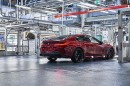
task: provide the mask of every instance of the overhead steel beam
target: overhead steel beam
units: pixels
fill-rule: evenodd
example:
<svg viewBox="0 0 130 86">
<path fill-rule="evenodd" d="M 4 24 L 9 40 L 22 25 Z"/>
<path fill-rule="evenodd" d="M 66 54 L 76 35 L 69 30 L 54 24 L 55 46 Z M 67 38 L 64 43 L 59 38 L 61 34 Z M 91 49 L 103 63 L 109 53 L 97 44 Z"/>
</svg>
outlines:
<svg viewBox="0 0 130 86">
<path fill-rule="evenodd" d="M 20 18 L 19 21 L 27 22 L 40 23 L 44 24 L 57 25 L 61 25 L 59 24 L 55 24 L 51 22 L 42 20 L 34 19 L 30 19 Z M 10 20 L 17 21 L 17 18 L 13 17 L 0 17 L 0 19 Z"/>
<path fill-rule="evenodd" d="M 119 9 L 118 14 L 118 62 L 121 63 L 123 62 L 123 51 L 122 47 L 123 39 L 123 33 L 122 20 L 122 13 Z"/>
<path fill-rule="evenodd" d="M 98 21 L 107 20 L 111 20 L 118 19 L 118 16 L 116 15 L 106 15 L 108 16 L 103 16 L 91 17 L 86 18 L 86 22 Z"/>
<path fill-rule="evenodd" d="M 97 12 L 105 11 L 109 10 L 113 10 L 117 9 L 126 8 L 130 6 L 128 5 L 121 5 L 117 6 L 113 6 L 105 8 L 102 8 L 94 10 L 91 10 L 87 11 L 89 10 L 79 12 L 75 12 L 69 13 L 64 14 L 64 16 L 68 16 L 77 15 L 85 14 Z M 55 18 L 59 18 L 62 17 L 62 14 L 57 14 L 59 15 L 55 15 Z"/>
<path fill-rule="evenodd" d="M 14 25 L 10 25 L 6 26 L 7 30 L 9 28 L 17 28 L 30 26 L 36 26 L 38 24 L 33 23 L 31 24 L 24 24 Z"/>
<path fill-rule="evenodd" d="M 118 19 L 118 15 L 105 15 L 107 16 L 102 16 L 92 17 L 86 18 L 86 22 L 98 21 L 109 20 L 113 20 Z M 123 18 L 128 18 L 125 16 L 123 16 Z"/>
</svg>

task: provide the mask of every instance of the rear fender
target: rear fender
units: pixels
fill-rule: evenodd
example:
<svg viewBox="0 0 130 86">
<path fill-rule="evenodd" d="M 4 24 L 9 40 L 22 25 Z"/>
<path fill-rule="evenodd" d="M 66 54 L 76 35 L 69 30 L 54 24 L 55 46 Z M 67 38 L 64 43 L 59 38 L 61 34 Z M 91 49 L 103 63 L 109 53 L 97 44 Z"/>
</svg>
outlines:
<svg viewBox="0 0 130 86">
<path fill-rule="evenodd" d="M 66 56 L 71 57 L 73 56 L 73 54 L 77 48 L 81 48 L 79 49 L 83 50 L 84 53 L 84 51 L 81 47 L 69 46 L 65 48 Z"/>
<path fill-rule="evenodd" d="M 73 55 L 74 49 L 75 51 L 75 46 L 68 46 L 66 47 L 65 48 L 65 53 L 67 57 L 72 57 Z"/>
</svg>

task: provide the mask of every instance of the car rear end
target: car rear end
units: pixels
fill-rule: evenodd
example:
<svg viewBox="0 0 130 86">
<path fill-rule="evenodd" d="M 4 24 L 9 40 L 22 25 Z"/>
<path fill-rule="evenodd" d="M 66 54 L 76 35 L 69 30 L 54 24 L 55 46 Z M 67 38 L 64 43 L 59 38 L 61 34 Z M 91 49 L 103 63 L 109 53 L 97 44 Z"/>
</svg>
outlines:
<svg viewBox="0 0 130 86">
<path fill-rule="evenodd" d="M 43 41 L 43 42 L 40 49 L 41 54 L 39 55 L 43 56 L 56 57 L 58 58 L 64 56 L 65 54 L 65 50 L 64 49 L 68 42 L 67 43 L 66 38 L 69 38 L 66 36 L 62 38 L 54 38 L 49 40 Z"/>
</svg>

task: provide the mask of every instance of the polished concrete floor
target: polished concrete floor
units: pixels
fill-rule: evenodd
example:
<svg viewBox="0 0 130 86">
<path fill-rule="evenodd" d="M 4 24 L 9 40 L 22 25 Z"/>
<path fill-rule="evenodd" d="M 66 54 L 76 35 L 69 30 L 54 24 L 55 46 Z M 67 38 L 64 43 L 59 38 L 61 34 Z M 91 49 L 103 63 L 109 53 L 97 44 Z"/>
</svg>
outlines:
<svg viewBox="0 0 130 86">
<path fill-rule="evenodd" d="M 23 56 L 25 57 L 20 56 L 18 57 L 0 57 L 0 86 L 130 86 L 130 63 L 127 63 L 119 64 L 116 59 L 108 60 L 99 60 L 91 61 L 80 63 L 72 63 L 70 59 L 60 59 L 56 61 L 58 62 L 52 63 L 48 61 L 48 60 L 44 58 L 40 58 L 38 61 L 35 56 Z"/>
</svg>

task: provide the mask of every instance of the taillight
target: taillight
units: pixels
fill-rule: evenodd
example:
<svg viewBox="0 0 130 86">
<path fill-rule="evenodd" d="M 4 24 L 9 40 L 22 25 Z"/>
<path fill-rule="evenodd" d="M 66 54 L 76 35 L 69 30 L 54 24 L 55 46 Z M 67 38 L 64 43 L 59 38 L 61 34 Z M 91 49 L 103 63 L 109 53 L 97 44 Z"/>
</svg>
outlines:
<svg viewBox="0 0 130 86">
<path fill-rule="evenodd" d="M 68 45 L 68 43 L 66 42 L 60 42 L 54 45 L 56 47 L 62 47 Z"/>
</svg>

